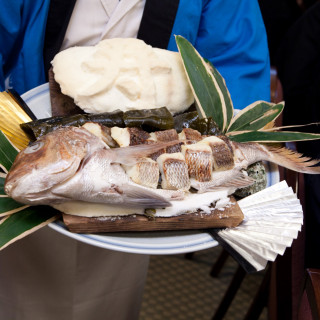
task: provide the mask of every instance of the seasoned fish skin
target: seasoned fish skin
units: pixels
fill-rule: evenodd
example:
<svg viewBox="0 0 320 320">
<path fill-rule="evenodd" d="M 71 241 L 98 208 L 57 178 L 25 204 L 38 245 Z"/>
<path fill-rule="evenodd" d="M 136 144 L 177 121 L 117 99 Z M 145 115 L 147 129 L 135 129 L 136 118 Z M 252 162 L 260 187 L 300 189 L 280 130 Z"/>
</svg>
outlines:
<svg viewBox="0 0 320 320">
<path fill-rule="evenodd" d="M 125 166 L 125 170 L 127 175 L 129 176 L 132 181 L 143 186 L 151 188 L 156 189 L 158 185 L 160 173 L 159 168 L 159 166 L 157 162 L 149 158 L 146 158 L 141 161 L 137 162 L 135 165 L 128 167 Z"/>
<path fill-rule="evenodd" d="M 196 143 L 196 144 L 182 146 L 182 152 L 184 155 L 185 160 L 187 164 L 188 168 L 189 177 L 195 179 L 200 182 L 210 181 L 212 177 L 211 178 L 212 172 L 213 162 L 212 152 L 210 147 L 203 144 Z"/>
<path fill-rule="evenodd" d="M 190 182 L 187 163 L 184 160 L 184 158 L 181 153 L 173 153 L 171 154 L 163 154 L 158 157 L 157 161 L 159 165 L 162 180 L 161 185 L 163 189 L 176 190 L 182 190 L 187 191 L 190 187 Z"/>
<path fill-rule="evenodd" d="M 161 141 L 163 142 L 176 141 L 174 140 L 179 141 L 179 136 L 176 130 L 174 129 L 167 129 L 169 130 L 159 131 L 158 131 L 151 133 L 150 138 L 151 141 Z M 181 145 L 183 144 L 182 142 L 171 146 L 169 146 L 165 149 L 163 153 L 174 153 L 181 152 Z M 155 157 L 156 155 L 152 156 Z"/>
<path fill-rule="evenodd" d="M 230 144 L 229 146 L 225 140 L 218 138 L 220 137 L 210 136 L 212 137 L 207 137 L 202 140 L 201 139 L 201 143 L 207 144 L 211 149 L 212 151 L 213 162 L 213 166 L 215 171 L 223 171 L 230 170 L 235 166 L 233 149 L 232 151 L 231 146 Z"/>
</svg>

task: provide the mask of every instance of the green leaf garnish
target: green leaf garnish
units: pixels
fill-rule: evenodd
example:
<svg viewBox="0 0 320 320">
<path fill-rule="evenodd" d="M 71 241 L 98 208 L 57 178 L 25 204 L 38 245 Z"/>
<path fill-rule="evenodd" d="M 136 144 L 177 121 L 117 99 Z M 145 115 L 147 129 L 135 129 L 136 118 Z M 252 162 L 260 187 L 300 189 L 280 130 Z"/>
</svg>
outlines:
<svg viewBox="0 0 320 320">
<path fill-rule="evenodd" d="M 57 219 L 59 215 L 58 211 L 48 206 L 42 206 L 38 207 L 29 207 L 21 211 L 4 218 L 0 222 L 0 250 L 4 248 L 10 244 L 32 233 L 46 225 Z"/>
<path fill-rule="evenodd" d="M 257 101 L 239 112 L 231 121 L 230 125 L 227 132 L 236 131 L 248 130 L 252 131 L 259 130 L 263 128 L 268 124 L 277 118 L 282 112 L 284 107 L 284 103 L 275 104 L 262 101 Z"/>
<path fill-rule="evenodd" d="M 234 111 L 230 95 L 223 78 L 214 66 L 200 55 L 188 40 L 180 36 L 176 36 L 176 41 L 189 83 L 195 97 L 197 109 L 199 116 L 203 118 L 212 118 L 222 132 L 228 136 L 231 140 L 239 142 L 252 142 L 271 143 L 320 139 L 320 134 L 278 131 L 275 127 L 273 131 L 269 130 L 275 120 L 281 113 L 284 107 L 284 103 L 276 104 L 262 101 L 258 101 L 253 103 L 241 111 L 232 119 Z"/>
<path fill-rule="evenodd" d="M 211 64 L 204 60 L 191 44 L 191 43 L 181 36 L 176 36 L 176 41 L 183 63 L 190 85 L 195 97 L 197 109 L 200 117 L 205 118 L 212 117 L 220 129 L 225 132 L 233 115 L 233 105 L 227 88 L 224 80 L 215 68 Z"/>
<path fill-rule="evenodd" d="M 3 174 L 0 174 L 0 196 L 5 195 L 6 195 L 5 191 L 4 190 L 5 176 L 7 175 Z"/>
<path fill-rule="evenodd" d="M 3 216 L 9 215 L 22 210 L 30 206 L 26 205 L 17 202 L 11 198 L 7 196 L 3 196 L 1 197 L 0 198 L 0 217 Z"/>
<path fill-rule="evenodd" d="M 310 140 L 315 140 L 320 139 L 320 134 L 307 133 L 297 132 L 281 131 L 277 132 L 271 131 L 250 131 L 246 132 L 232 132 L 226 135 L 232 140 L 238 142 L 256 142 L 265 143 L 288 142 L 301 141 Z"/>
<path fill-rule="evenodd" d="M 4 132 L 0 131 L 0 167 L 6 172 L 8 172 L 12 165 L 12 164 L 18 153 L 18 150 L 14 147 L 3 133 Z"/>
</svg>

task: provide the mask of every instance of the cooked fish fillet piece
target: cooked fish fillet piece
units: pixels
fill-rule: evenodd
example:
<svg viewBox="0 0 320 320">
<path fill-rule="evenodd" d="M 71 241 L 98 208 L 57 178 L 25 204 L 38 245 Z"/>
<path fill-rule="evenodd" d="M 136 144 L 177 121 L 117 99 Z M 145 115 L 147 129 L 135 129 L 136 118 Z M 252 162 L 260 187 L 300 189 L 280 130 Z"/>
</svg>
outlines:
<svg viewBox="0 0 320 320">
<path fill-rule="evenodd" d="M 139 128 L 132 127 L 132 128 L 127 127 L 127 128 L 112 127 L 111 130 L 111 137 L 118 143 L 120 147 L 124 147 L 136 145 L 144 143 L 150 136 L 151 135 L 147 132 Z"/>
<path fill-rule="evenodd" d="M 151 139 L 155 141 L 162 141 L 162 142 L 166 141 L 170 141 L 179 140 L 179 136 L 176 130 L 174 129 L 170 129 L 166 130 L 153 132 L 150 134 Z"/>
<path fill-rule="evenodd" d="M 143 159 L 132 166 L 126 166 L 124 167 L 127 175 L 131 178 L 132 181 L 140 185 L 151 188 L 156 189 L 158 185 L 160 173 L 159 175 L 159 167 L 157 162 L 149 158 L 145 158 Z"/>
<path fill-rule="evenodd" d="M 179 134 L 179 139 L 183 141 L 194 141 L 192 142 L 200 141 L 202 138 L 201 133 L 198 131 L 191 128 L 184 128 Z"/>
<path fill-rule="evenodd" d="M 92 122 L 88 122 L 81 126 L 93 134 L 100 138 L 110 147 L 117 147 L 118 145 L 116 141 L 112 138 L 111 133 L 111 128 L 104 126 L 100 125 L 102 124 Z"/>
<path fill-rule="evenodd" d="M 199 142 L 208 145 L 212 149 L 213 163 L 213 167 L 215 171 L 223 171 L 232 169 L 234 166 L 234 156 L 232 151 L 229 147 L 226 142 L 219 138 L 215 136 L 211 136 L 205 138 Z"/>
<path fill-rule="evenodd" d="M 210 181 L 212 178 L 212 171 L 213 163 L 212 165 L 213 160 L 211 147 L 203 143 L 194 143 L 196 144 L 184 145 L 181 146 L 184 157 L 187 164 L 188 168 L 189 177 L 201 182 Z"/>
<path fill-rule="evenodd" d="M 190 187 L 190 182 L 188 172 L 188 168 L 184 158 L 181 153 L 173 153 L 169 154 L 163 154 L 158 157 L 157 160 L 161 174 L 161 178 L 162 180 L 161 185 L 163 189 L 179 190 L 183 190 L 187 191 Z"/>
<path fill-rule="evenodd" d="M 150 140 L 153 141 L 170 142 L 168 141 L 179 141 L 179 136 L 176 130 L 174 129 L 170 129 L 168 130 L 158 131 L 150 133 Z M 172 153 L 181 152 L 181 144 L 183 144 L 182 142 L 180 143 L 178 142 L 178 143 L 171 146 L 168 146 L 165 150 L 166 153 Z"/>
</svg>

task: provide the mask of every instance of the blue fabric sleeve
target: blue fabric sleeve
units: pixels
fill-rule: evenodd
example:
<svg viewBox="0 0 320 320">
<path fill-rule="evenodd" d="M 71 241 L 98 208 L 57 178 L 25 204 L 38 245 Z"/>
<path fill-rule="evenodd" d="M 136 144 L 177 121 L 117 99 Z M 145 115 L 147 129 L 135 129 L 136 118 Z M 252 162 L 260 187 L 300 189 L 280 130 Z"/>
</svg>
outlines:
<svg viewBox="0 0 320 320">
<path fill-rule="evenodd" d="M 4 80 L 8 74 L 8 70 L 13 66 L 17 59 L 19 50 L 18 42 L 21 26 L 21 11 L 22 1 L 11 0 L 11 1 L 4 0 L 0 0 L 0 4 L 1 8 L 0 13 L 0 90 L 4 92 L 5 86 Z"/>
<path fill-rule="evenodd" d="M 174 38 L 174 34 L 179 34 L 184 36 L 192 43 L 202 56 L 210 60 L 222 75 L 225 79 L 235 108 L 241 109 L 258 100 L 270 101 L 270 70 L 269 55 L 266 32 L 257 0 L 207 0 L 202 3 L 200 9 L 200 1 L 192 1 L 190 5 L 188 0 L 180 0 L 180 5 L 173 30 L 172 37 L 169 44 L 169 49 L 175 50 Z M 197 20 L 197 11 L 201 10 L 201 18 Z M 192 11 L 188 11 L 187 6 L 192 6 Z"/>
<path fill-rule="evenodd" d="M 14 89 L 21 94 L 41 84 L 45 81 L 43 62 L 43 46 L 46 20 L 49 6 L 50 0 L 0 0 L 0 4 L 1 8 L 0 13 L 0 88 L 3 92 L 5 88 L 5 79 L 10 75 L 9 87 Z"/>
</svg>

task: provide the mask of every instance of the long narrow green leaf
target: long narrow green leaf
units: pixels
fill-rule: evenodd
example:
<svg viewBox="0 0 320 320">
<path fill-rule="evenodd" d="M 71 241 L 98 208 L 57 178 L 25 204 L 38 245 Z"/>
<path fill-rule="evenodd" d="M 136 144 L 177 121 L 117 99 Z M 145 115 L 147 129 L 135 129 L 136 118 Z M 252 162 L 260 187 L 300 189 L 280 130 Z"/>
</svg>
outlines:
<svg viewBox="0 0 320 320">
<path fill-rule="evenodd" d="M 4 171 L 8 172 L 12 165 L 12 164 L 18 153 L 18 150 L 14 147 L 0 129 L 0 166 Z"/>
<path fill-rule="evenodd" d="M 0 250 L 12 243 L 43 227 L 44 226 L 55 220 L 59 217 L 59 212 L 52 208 L 48 206 L 40 206 L 38 207 L 30 207 L 19 212 L 11 215 L 1 221 L 0 226 Z"/>
<path fill-rule="evenodd" d="M 320 139 L 320 134 L 293 132 L 286 131 L 274 132 L 255 131 L 246 132 L 237 134 L 227 134 L 231 141 L 232 140 L 238 142 L 257 142 L 266 143 L 287 142 L 300 141 L 311 140 L 315 140 Z"/>
<path fill-rule="evenodd" d="M 25 205 L 17 202 L 11 198 L 7 196 L 4 190 L 5 179 L 5 175 L 0 175 L 0 217 L 4 216 L 9 215 L 22 210 L 29 207 Z"/>
<path fill-rule="evenodd" d="M 11 198 L 2 196 L 1 198 L 0 196 L 0 217 L 12 214 L 22 210 L 30 206 L 26 205 L 17 202 Z"/>
<path fill-rule="evenodd" d="M 278 117 L 282 112 L 284 107 L 284 103 L 275 104 L 267 102 L 262 101 L 258 101 L 241 110 L 231 121 L 229 129 L 228 127 L 228 132 L 237 131 L 252 131 L 259 130 L 265 127 L 269 123 Z"/>
<path fill-rule="evenodd" d="M 199 116 L 203 118 L 212 117 L 218 126 L 220 130 L 225 131 L 231 118 L 232 118 L 233 110 L 229 93 L 227 91 L 225 84 L 220 75 L 216 79 L 213 73 L 217 76 L 219 72 L 213 71 L 214 67 L 208 64 L 195 49 L 189 41 L 180 36 L 176 36 L 176 41 L 182 60 L 189 82 L 194 94 L 197 105 Z M 227 104 L 226 103 L 225 97 L 228 97 Z"/>
<path fill-rule="evenodd" d="M 226 126 L 224 129 L 228 128 L 231 121 L 233 117 L 234 113 L 233 103 L 231 97 L 230 93 L 226 85 L 225 79 L 222 76 L 214 66 L 211 62 L 205 59 L 206 61 L 209 65 L 211 71 L 218 84 L 224 99 L 226 110 Z"/>
<path fill-rule="evenodd" d="M 5 176 L 1 175 L 0 178 L 0 196 L 2 195 L 6 195 L 5 191 L 4 190 Z"/>
</svg>

